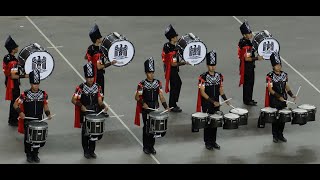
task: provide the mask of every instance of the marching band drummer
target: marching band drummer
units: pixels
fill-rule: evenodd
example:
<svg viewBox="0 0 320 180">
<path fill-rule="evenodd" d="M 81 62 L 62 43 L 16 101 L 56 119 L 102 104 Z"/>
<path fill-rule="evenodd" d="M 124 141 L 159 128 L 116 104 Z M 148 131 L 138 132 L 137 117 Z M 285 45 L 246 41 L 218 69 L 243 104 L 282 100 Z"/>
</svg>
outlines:
<svg viewBox="0 0 320 180">
<path fill-rule="evenodd" d="M 178 41 L 178 35 L 172 25 L 170 24 L 166 29 L 165 33 L 165 37 L 170 41 L 166 43 L 165 43 L 163 47 L 162 56 L 162 60 L 164 64 L 165 76 L 166 82 L 165 87 L 165 91 L 166 93 L 170 92 L 169 99 L 169 106 L 171 107 L 175 107 L 170 111 L 175 112 L 182 112 L 182 110 L 177 104 L 180 94 L 182 83 L 181 79 L 179 75 L 179 66 L 184 66 L 182 65 L 188 64 L 184 61 L 180 61 L 179 57 L 177 53 L 178 49 L 177 50 L 176 45 Z M 169 81 L 170 83 L 170 89 L 169 86 Z"/>
<path fill-rule="evenodd" d="M 137 90 L 135 94 L 135 99 L 137 102 L 135 118 L 135 124 L 140 126 L 140 113 L 142 113 L 143 121 L 144 124 L 143 129 L 143 149 L 144 153 L 149 154 L 156 154 L 156 150 L 154 149 L 155 139 L 154 135 L 149 133 L 147 127 L 148 114 L 152 111 L 147 109 L 150 108 L 156 109 L 159 108 L 159 103 L 158 98 L 160 98 L 162 105 L 166 110 L 170 111 L 170 110 L 163 95 L 162 88 L 162 84 L 160 80 L 154 79 L 154 74 L 155 70 L 154 59 L 151 57 L 144 62 L 144 67 L 146 75 L 146 79 L 142 80 L 138 85 Z M 165 132 L 161 134 L 162 138 L 165 134 Z"/>
<path fill-rule="evenodd" d="M 15 101 L 13 106 L 19 115 L 19 119 L 18 132 L 24 133 L 24 150 L 26 154 L 27 160 L 28 163 L 34 162 L 39 163 L 40 159 L 38 155 L 39 148 L 44 146 L 46 142 L 38 144 L 31 144 L 27 142 L 28 133 L 27 131 L 28 123 L 34 119 L 28 119 L 24 117 L 38 118 L 38 120 L 43 119 L 43 111 L 50 121 L 51 117 L 52 119 L 48 104 L 48 94 L 44 90 L 39 89 L 40 79 L 40 71 L 36 69 L 29 73 L 29 80 L 31 87 L 30 89 L 24 91 Z"/>
<path fill-rule="evenodd" d="M 265 107 L 270 107 L 275 108 L 278 110 L 284 109 L 287 105 L 285 101 L 286 99 L 287 101 L 287 94 L 289 94 L 292 98 L 296 99 L 296 97 L 292 92 L 288 84 L 288 74 L 285 72 L 281 70 L 282 66 L 280 56 L 278 52 L 272 54 L 270 57 L 271 64 L 273 68 L 273 71 L 269 72 L 266 77 L 266 84 L 267 82 L 265 101 Z M 287 140 L 283 135 L 283 131 L 285 126 L 285 122 L 279 122 L 279 119 L 275 119 L 278 121 L 272 123 L 273 142 L 276 143 L 280 140 L 280 141 L 287 142 Z"/>
<path fill-rule="evenodd" d="M 93 44 L 88 47 L 85 57 L 87 60 L 92 62 L 94 66 L 95 74 L 94 78 L 94 82 L 98 83 L 101 86 L 103 95 L 105 92 L 105 81 L 104 76 L 105 72 L 105 68 L 107 68 L 112 65 L 116 64 L 117 62 L 118 61 L 114 60 L 111 62 L 105 63 L 105 58 L 101 50 L 100 49 L 101 44 L 103 40 L 98 26 L 95 24 L 89 33 L 90 38 L 93 43 Z"/>
<path fill-rule="evenodd" d="M 86 115 L 87 110 L 93 110 L 94 112 L 98 112 L 104 109 L 104 113 L 108 111 L 108 107 L 104 104 L 102 99 L 103 97 L 102 89 L 100 85 L 94 82 L 94 72 L 95 74 L 93 63 L 89 62 L 83 66 L 86 82 L 82 83 L 78 86 L 77 86 L 74 94 L 71 101 L 75 106 L 75 115 L 74 128 L 82 128 L 81 135 L 82 141 L 82 145 L 84 152 L 84 157 L 88 159 L 98 157 L 95 153 L 96 141 L 101 139 L 103 135 L 94 136 L 90 136 L 86 135 L 86 129 L 84 119 L 85 113 Z"/>
<path fill-rule="evenodd" d="M 18 46 L 11 36 L 9 36 L 6 41 L 5 43 L 5 47 L 8 51 L 9 54 L 6 55 L 3 60 L 3 71 L 5 75 L 5 79 L 6 91 L 5 100 L 11 100 L 10 107 L 8 123 L 11 126 L 18 126 L 18 118 L 19 114 L 14 110 L 13 105 L 16 99 L 19 97 L 20 93 L 20 78 L 28 78 L 28 75 L 24 73 L 24 71 L 20 65 L 19 66 L 19 61 L 16 59 L 15 54 L 18 53 Z"/>
<path fill-rule="evenodd" d="M 220 73 L 215 71 L 217 62 L 217 53 L 213 50 L 206 54 L 206 60 L 208 71 L 203 73 L 199 77 L 197 106 L 196 109 L 197 112 L 201 112 L 201 106 L 202 108 L 202 112 L 210 114 L 214 114 L 215 112 L 220 110 L 219 97 L 220 95 L 226 102 L 227 98 L 224 92 L 223 85 L 223 75 Z M 220 146 L 216 142 L 217 128 L 205 127 L 204 130 L 204 137 L 205 147 L 209 150 L 216 149 L 220 149 Z M 226 104 L 231 105 L 227 100 Z"/>
<path fill-rule="evenodd" d="M 253 94 L 253 90 L 255 78 L 255 70 L 254 72 L 255 65 L 255 61 L 258 60 L 263 60 L 262 56 L 255 57 L 255 50 L 253 49 L 253 45 L 250 39 L 252 39 L 252 32 L 249 25 L 247 21 L 245 19 L 245 22 L 239 27 L 243 37 L 240 40 L 238 44 L 238 57 L 240 60 L 240 67 L 239 65 L 240 73 L 240 79 L 239 86 L 243 85 L 243 102 L 245 105 L 256 106 L 257 102 L 252 99 Z"/>
</svg>

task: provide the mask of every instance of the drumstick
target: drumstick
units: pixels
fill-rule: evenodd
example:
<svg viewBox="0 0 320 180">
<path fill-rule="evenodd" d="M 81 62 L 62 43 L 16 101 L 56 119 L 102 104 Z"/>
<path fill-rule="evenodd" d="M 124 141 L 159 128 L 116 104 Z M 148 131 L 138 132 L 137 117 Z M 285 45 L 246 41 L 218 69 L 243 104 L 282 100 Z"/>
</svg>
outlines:
<svg viewBox="0 0 320 180">
<path fill-rule="evenodd" d="M 236 109 L 233 105 L 229 104 L 231 105 L 228 105 L 234 109 Z"/>
<path fill-rule="evenodd" d="M 296 103 L 291 101 L 285 100 L 283 100 L 287 103 L 289 103 L 296 104 Z"/>
<path fill-rule="evenodd" d="M 88 112 L 96 112 L 93 110 L 85 110 Z"/>
<path fill-rule="evenodd" d="M 298 96 L 301 86 L 300 85 L 296 94 L 296 98 Z"/>
<path fill-rule="evenodd" d="M 45 118 L 39 121 L 40 122 L 50 119 L 48 118 L 49 117 Z M 50 117 L 53 117 L 57 114 L 55 114 Z"/>
<path fill-rule="evenodd" d="M 230 98 L 220 103 L 220 105 L 226 102 L 231 100 L 233 98 Z"/>
<path fill-rule="evenodd" d="M 38 120 L 38 118 L 30 117 L 26 117 L 23 119 L 29 119 Z"/>
<path fill-rule="evenodd" d="M 101 110 L 98 114 L 95 115 L 98 116 L 104 111 L 104 110 L 105 109 Z"/>
<path fill-rule="evenodd" d="M 159 109 L 147 108 L 147 109 L 155 111 L 158 111 Z"/>
<path fill-rule="evenodd" d="M 174 108 L 175 107 L 172 107 L 160 113 L 161 114 L 162 114 L 169 111 L 170 110 Z"/>
</svg>

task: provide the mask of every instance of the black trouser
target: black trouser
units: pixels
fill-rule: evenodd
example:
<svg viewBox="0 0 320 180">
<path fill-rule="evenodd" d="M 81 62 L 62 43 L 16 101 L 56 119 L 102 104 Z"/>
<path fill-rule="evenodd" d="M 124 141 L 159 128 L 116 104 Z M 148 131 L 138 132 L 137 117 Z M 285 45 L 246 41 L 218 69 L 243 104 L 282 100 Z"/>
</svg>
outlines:
<svg viewBox="0 0 320 180">
<path fill-rule="evenodd" d="M 97 140 L 100 140 L 101 139 L 103 135 L 91 135 L 93 136 L 87 135 L 85 134 L 86 130 L 85 124 L 83 122 L 82 124 L 82 129 L 81 134 L 82 146 L 85 154 L 86 153 L 93 153 L 95 150 L 96 144 L 96 140 L 90 140 L 92 138 L 98 138 Z"/>
<path fill-rule="evenodd" d="M 214 145 L 216 142 L 217 128 L 205 127 L 204 130 L 204 141 L 206 145 Z M 219 108 L 219 107 L 217 108 L 212 105 L 208 105 L 210 106 L 202 106 L 202 112 L 207 112 L 209 114 L 213 114 L 220 109 Z"/>
<path fill-rule="evenodd" d="M 254 85 L 255 75 L 254 68 L 250 66 L 249 67 L 245 67 L 244 79 L 243 90 L 243 102 L 246 104 L 253 100 L 252 98 L 253 94 L 253 89 Z"/>
<path fill-rule="evenodd" d="M 182 83 L 181 79 L 178 73 L 178 71 L 174 70 L 172 70 L 170 74 L 170 88 L 169 103 L 169 107 L 177 107 L 177 105 L 176 103 L 178 102 L 180 94 Z"/>
<path fill-rule="evenodd" d="M 12 89 L 12 92 L 13 98 L 10 103 L 10 105 L 9 118 L 8 123 L 13 124 L 11 123 L 16 123 L 18 122 L 18 118 L 19 114 L 17 112 L 14 108 L 13 105 L 15 101 L 20 95 L 20 88 L 16 88 Z"/>
<path fill-rule="evenodd" d="M 104 92 L 105 94 L 104 89 L 104 83 L 105 85 L 104 75 L 102 74 L 98 74 L 97 76 L 96 83 L 97 83 L 101 86 L 102 90 L 102 92 L 105 96 Z"/>
<path fill-rule="evenodd" d="M 277 121 L 273 123 L 272 124 L 272 133 L 274 137 L 281 137 L 283 136 L 283 132 L 284 130 L 285 124 L 284 122 L 280 122 L 280 121 L 278 118 Z"/>
<path fill-rule="evenodd" d="M 142 111 L 143 123 L 144 123 L 143 128 L 143 147 L 148 148 L 149 148 L 149 149 L 154 147 L 155 143 L 155 139 L 154 134 L 149 133 L 149 130 L 147 125 L 148 117 L 148 112 L 145 110 Z M 164 133 L 160 133 L 161 136 L 163 137 L 166 133 L 165 131 Z"/>
<path fill-rule="evenodd" d="M 44 143 L 37 143 L 31 144 L 27 142 L 28 132 L 28 123 L 27 121 L 24 125 L 24 150 L 27 155 L 31 155 L 32 154 L 37 155 L 39 150 L 39 148 L 44 146 L 45 145 L 45 141 Z M 40 145 L 40 147 L 34 147 L 33 149 L 32 147 L 33 145 L 36 146 Z"/>
</svg>

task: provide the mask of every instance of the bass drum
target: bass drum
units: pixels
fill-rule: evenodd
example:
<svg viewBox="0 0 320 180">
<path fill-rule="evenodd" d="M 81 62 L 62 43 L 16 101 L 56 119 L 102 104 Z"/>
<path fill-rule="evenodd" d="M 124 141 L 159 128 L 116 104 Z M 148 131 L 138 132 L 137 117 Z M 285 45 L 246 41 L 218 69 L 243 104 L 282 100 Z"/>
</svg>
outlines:
<svg viewBox="0 0 320 180">
<path fill-rule="evenodd" d="M 40 80 L 46 79 L 47 77 L 51 75 L 54 69 L 55 63 L 53 58 L 52 55 L 43 48 L 38 44 L 37 43 L 33 43 L 33 44 L 27 46 L 23 48 L 20 52 L 18 56 L 19 64 L 23 67 L 26 74 L 28 74 L 35 69 L 38 69 L 40 72 Z"/>
<path fill-rule="evenodd" d="M 192 65 L 197 65 L 201 63 L 205 58 L 207 51 L 206 45 L 197 37 L 191 33 L 185 35 L 180 38 L 177 44 L 178 51 L 180 55 L 186 62 L 188 62 Z"/>
<path fill-rule="evenodd" d="M 262 55 L 264 59 L 269 60 L 272 53 L 275 52 L 280 52 L 280 45 L 278 41 L 266 30 L 256 33 L 256 34 L 253 38 L 253 39 L 252 43 L 254 48 L 261 57 Z"/>
<path fill-rule="evenodd" d="M 118 62 L 113 66 L 120 67 L 125 66 L 133 60 L 135 53 L 135 49 L 132 43 L 125 37 L 116 32 L 113 32 L 106 36 L 103 40 L 101 47 L 102 52 L 104 55 L 110 61 L 115 60 Z"/>
</svg>

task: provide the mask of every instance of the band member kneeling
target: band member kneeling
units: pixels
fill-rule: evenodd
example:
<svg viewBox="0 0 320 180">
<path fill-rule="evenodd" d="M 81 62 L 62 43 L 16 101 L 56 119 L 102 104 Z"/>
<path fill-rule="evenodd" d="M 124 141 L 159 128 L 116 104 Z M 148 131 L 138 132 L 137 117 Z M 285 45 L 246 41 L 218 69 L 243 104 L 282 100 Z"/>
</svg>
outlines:
<svg viewBox="0 0 320 180">
<path fill-rule="evenodd" d="M 143 129 L 143 149 L 144 153 L 149 154 L 156 154 L 156 150 L 154 149 L 155 139 L 156 134 L 150 134 L 147 126 L 148 114 L 153 110 L 147 108 L 158 109 L 159 107 L 159 103 L 158 99 L 159 97 L 163 106 L 166 110 L 170 111 L 170 110 L 163 95 L 162 84 L 160 80 L 154 79 L 154 70 L 155 72 L 154 61 L 152 57 L 147 59 L 144 63 L 145 72 L 147 77 L 146 79 L 141 81 L 138 85 L 137 90 L 135 95 L 135 99 L 137 102 L 135 120 L 136 125 L 140 126 L 140 113 L 142 113 L 143 121 L 144 124 Z M 163 137 L 166 132 L 159 134 Z"/>
<path fill-rule="evenodd" d="M 51 114 L 48 105 L 48 97 L 47 93 L 39 88 L 40 80 L 40 70 L 35 70 L 29 73 L 29 77 L 30 85 L 31 83 L 31 88 L 23 92 L 15 101 L 13 106 L 19 115 L 18 132 L 24 133 L 24 147 L 28 162 L 40 162 L 40 158 L 38 156 L 38 152 L 39 148 L 44 146 L 46 142 L 38 143 L 29 142 L 28 139 L 29 134 L 28 129 L 30 122 L 40 120 L 43 118 L 43 113 L 44 111 L 49 120 L 51 119 Z"/>
<path fill-rule="evenodd" d="M 84 152 L 84 157 L 88 159 L 98 157 L 95 153 L 96 141 L 101 139 L 103 135 L 91 135 L 87 133 L 86 134 L 85 115 L 91 112 L 90 111 L 94 112 L 98 112 L 104 109 L 104 113 L 108 111 L 108 107 L 104 104 L 102 99 L 103 95 L 101 86 L 94 82 L 94 65 L 90 62 L 84 65 L 84 71 L 86 82 L 83 83 L 76 87 L 76 89 L 71 101 L 75 106 L 75 121 L 74 128 L 82 128 L 81 134 L 82 140 L 82 145 Z"/>
<path fill-rule="evenodd" d="M 223 89 L 223 77 L 221 73 L 215 72 L 217 60 L 216 51 L 212 51 L 206 54 L 206 59 L 208 71 L 200 75 L 199 80 L 199 89 L 198 94 L 197 107 L 196 111 L 201 113 L 201 106 L 202 108 L 202 112 L 210 114 L 214 114 L 215 112 L 220 110 L 219 98 L 220 94 L 224 100 L 228 100 L 226 96 Z M 216 142 L 217 127 L 213 128 L 211 127 L 204 127 L 204 139 L 205 145 L 208 150 L 216 149 L 220 149 L 220 146 Z M 230 105 L 229 101 L 225 102 Z"/>
</svg>

